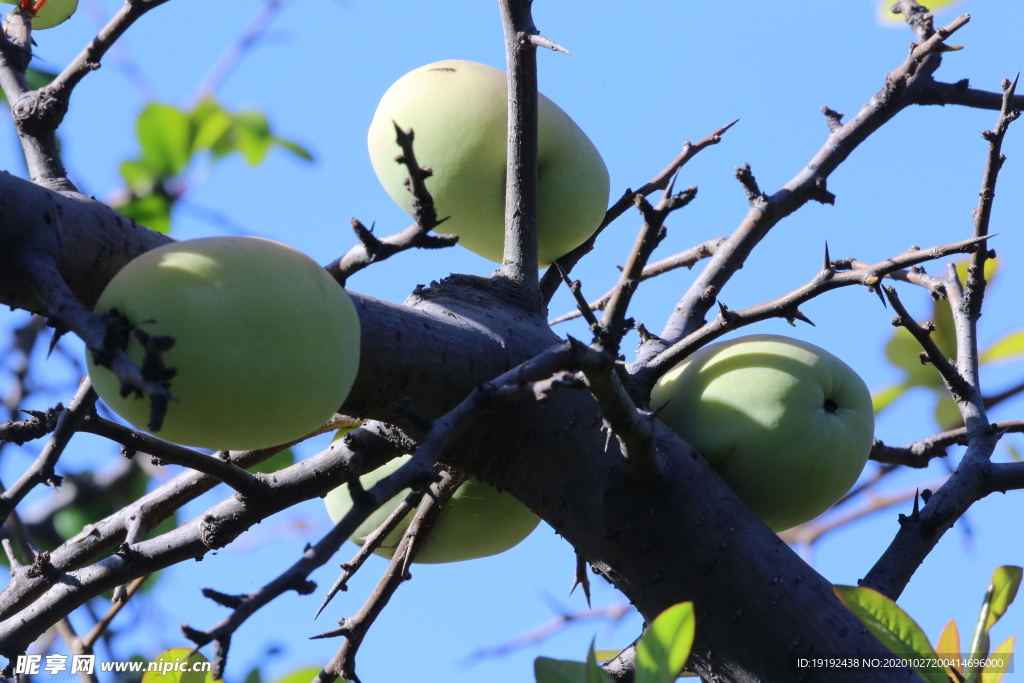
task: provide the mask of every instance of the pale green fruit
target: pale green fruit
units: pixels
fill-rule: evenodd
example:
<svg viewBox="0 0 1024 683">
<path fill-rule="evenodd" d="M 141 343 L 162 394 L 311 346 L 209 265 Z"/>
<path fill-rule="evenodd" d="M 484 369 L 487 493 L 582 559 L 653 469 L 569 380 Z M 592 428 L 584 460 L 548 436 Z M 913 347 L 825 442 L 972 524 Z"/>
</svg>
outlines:
<svg viewBox="0 0 1024 683">
<path fill-rule="evenodd" d="M 378 178 L 391 197 L 405 210 L 412 214 L 412 196 L 404 185 L 408 170 L 394 159 L 399 153 L 394 125 L 415 130 L 414 149 L 418 163 L 433 169 L 433 176 L 426 181 L 439 217 L 451 216 L 437 231 L 459 235 L 459 244 L 488 259 L 501 264 L 503 257 L 507 138 L 507 86 L 505 73 L 489 66 L 461 60 L 448 60 L 424 66 L 401 77 L 383 96 L 369 128 L 368 142 L 371 160 Z M 544 268 L 588 239 L 595 232 L 605 215 L 609 192 L 609 175 L 598 150 L 573 120 L 547 97 L 539 96 L 538 193 L 538 264 Z"/>
<path fill-rule="evenodd" d="M 539 525 L 539 517 L 512 496 L 478 480 L 472 479 L 462 484 L 442 510 L 433 529 L 414 560 L 418 563 L 446 563 L 485 557 L 501 553 L 512 548 L 526 538 Z M 407 489 L 387 502 L 367 519 L 351 536 L 352 541 L 362 547 L 365 538 L 381 525 L 403 500 L 408 493 Z M 352 507 L 348 486 L 344 485 L 326 494 L 325 501 L 330 518 L 337 524 Z M 388 535 L 375 554 L 391 559 L 415 512 L 411 511 L 392 533 Z M 378 469 L 359 477 L 364 488 L 369 488 L 407 462 L 412 456 L 406 455 L 393 459 Z"/>
<path fill-rule="evenodd" d="M 47 0 L 31 22 L 33 30 L 41 30 L 51 28 L 64 22 L 74 14 L 78 6 L 78 0 Z M 2 3 L 20 5 L 19 0 L 0 0 Z M 38 4 L 39 0 L 32 0 L 33 7 Z"/>
<path fill-rule="evenodd" d="M 133 260 L 110 281 L 94 308 L 101 315 L 115 308 L 146 333 L 173 336 L 176 344 L 164 355 L 164 364 L 177 369 L 170 390 L 179 401 L 170 401 L 163 427 L 155 435 L 177 443 L 220 450 L 241 450 L 273 446 L 304 436 L 327 421 L 343 403 L 353 383 L 359 364 L 360 329 L 355 307 L 342 287 L 308 256 L 286 245 L 254 237 L 213 237 L 173 243 L 148 252 Z M 137 428 L 145 429 L 149 421 L 150 399 L 121 398 L 119 382 L 108 369 L 96 366 L 88 357 L 91 380 L 101 398 L 119 415 Z M 126 352 L 134 361 L 142 361 L 142 347 L 133 335 Z"/>
<path fill-rule="evenodd" d="M 874 418 L 870 393 L 862 379 L 847 365 L 828 352 L 809 343 L 776 335 L 752 335 L 703 347 L 663 377 L 652 392 L 652 407 L 670 401 L 658 417 L 705 457 L 748 506 L 772 529 L 778 532 L 813 519 L 837 502 L 855 483 L 863 469 L 873 442 Z"/>
</svg>

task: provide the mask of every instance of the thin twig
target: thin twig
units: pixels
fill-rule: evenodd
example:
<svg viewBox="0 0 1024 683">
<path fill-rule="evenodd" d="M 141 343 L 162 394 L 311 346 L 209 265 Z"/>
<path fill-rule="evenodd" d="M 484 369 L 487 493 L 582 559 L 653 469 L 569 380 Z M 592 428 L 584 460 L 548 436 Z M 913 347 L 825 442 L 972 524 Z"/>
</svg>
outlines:
<svg viewBox="0 0 1024 683">
<path fill-rule="evenodd" d="M 595 334 L 603 349 L 614 355 L 618 354 L 622 338 L 633 325 L 625 323 L 629 303 L 641 280 L 642 273 L 655 249 L 667 233 L 664 222 L 671 212 L 687 205 L 696 196 L 697 188 L 691 187 L 677 194 L 672 194 L 673 184 L 669 184 L 656 208 L 652 207 L 643 196 L 636 195 L 635 202 L 643 217 L 644 221 L 633 248 L 622 271 L 619 281 L 613 290 L 601 322 L 601 327 Z"/>
<path fill-rule="evenodd" d="M 356 672 L 355 659 L 361 643 L 378 616 L 402 583 L 411 578 L 408 572 L 409 565 L 427 540 L 432 529 L 442 511 L 442 506 L 468 477 L 446 473 L 437 485 L 433 494 L 420 505 L 387 568 L 373 592 L 356 615 L 339 621 L 339 628 L 315 638 L 322 638 L 337 635 L 344 636 L 345 641 L 331 660 L 314 680 L 323 683 L 328 683 L 340 677 L 347 681 L 359 682 Z"/>
<path fill-rule="evenodd" d="M 643 268 L 639 280 L 643 281 L 679 268 L 691 268 L 698 262 L 713 255 L 719 244 L 723 242 L 726 238 L 716 238 L 674 255 L 649 264 Z M 601 298 L 587 304 L 587 308 L 591 311 L 605 310 L 614 289 L 604 294 Z M 579 317 L 583 314 L 578 310 L 563 315 L 548 322 L 550 326 Z"/>
<path fill-rule="evenodd" d="M 446 219 L 438 220 L 432 197 L 424 182 L 432 175 L 431 169 L 419 165 L 414 152 L 414 130 L 403 131 L 396 123 L 396 142 L 402 153 L 396 157 L 396 162 L 405 164 L 408 174 L 406 185 L 413 197 L 412 204 L 415 223 L 401 232 L 379 239 L 355 217 L 350 222 L 360 243 L 325 268 L 343 287 L 350 276 L 376 262 L 382 261 L 398 253 L 412 248 L 435 249 L 452 246 L 458 242 L 458 235 L 429 234 Z"/>
<path fill-rule="evenodd" d="M 634 205 L 634 197 L 638 195 L 646 197 L 655 191 L 666 189 L 670 181 L 684 165 L 701 151 L 720 142 L 724 133 L 737 123 L 737 119 L 713 132 L 694 144 L 688 142 L 684 143 L 681 154 L 659 174 L 635 191 L 627 188 L 621 197 L 608 209 L 604 218 L 594 234 L 584 243 L 557 261 L 565 273 L 569 273 L 584 256 L 593 250 L 598 235 L 617 218 Z M 545 303 L 549 303 L 560 283 L 560 276 L 553 269 L 549 269 L 542 278 L 540 288 Z"/>
<path fill-rule="evenodd" d="M 242 495 L 250 495 L 259 490 L 259 481 L 257 477 L 230 461 L 213 455 L 209 455 L 186 447 L 164 441 L 150 435 L 92 414 L 83 421 L 79 430 L 98 435 L 120 444 L 130 451 L 141 451 L 154 457 L 154 465 L 171 464 L 183 466 L 209 475 L 224 483 Z"/>
<path fill-rule="evenodd" d="M 56 427 L 48 442 L 34 462 L 11 487 L 0 495 L 0 520 L 5 520 L 18 504 L 36 485 L 45 483 L 57 488 L 61 480 L 54 469 L 65 448 L 87 414 L 92 410 L 96 397 L 88 378 L 84 378 L 68 408 L 59 414 Z"/>
<path fill-rule="evenodd" d="M 797 307 L 803 303 L 833 289 L 858 284 L 875 288 L 886 274 L 921 263 L 957 253 L 970 253 L 988 238 L 965 240 L 924 250 L 912 249 L 867 268 L 839 273 L 835 271 L 831 261 L 806 285 L 778 299 L 739 311 L 733 311 L 722 305 L 717 317 L 680 341 L 665 350 L 645 365 L 638 363 L 631 368 L 634 380 L 642 387 L 652 386 L 658 379 L 695 350 L 730 331 L 755 322 L 772 318 L 809 321 Z"/>
<path fill-rule="evenodd" d="M 953 445 L 966 445 L 965 441 L 968 431 L 965 426 L 925 438 L 907 446 L 899 447 L 891 447 L 876 439 L 871 451 L 870 459 L 877 462 L 916 468 L 926 468 L 932 459 L 947 456 L 946 449 Z M 992 427 L 1001 433 L 1024 432 L 1024 421 L 993 422 Z"/>
</svg>

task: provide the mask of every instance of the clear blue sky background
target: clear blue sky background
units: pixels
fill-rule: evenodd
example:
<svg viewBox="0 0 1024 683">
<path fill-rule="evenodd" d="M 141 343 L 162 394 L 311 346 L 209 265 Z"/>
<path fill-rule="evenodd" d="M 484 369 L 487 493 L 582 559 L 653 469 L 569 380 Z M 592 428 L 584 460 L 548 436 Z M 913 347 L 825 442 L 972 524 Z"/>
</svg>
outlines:
<svg viewBox="0 0 1024 683">
<path fill-rule="evenodd" d="M 658 258 L 734 229 L 748 208 L 732 169 L 748 161 L 763 190 L 772 193 L 801 169 L 827 138 L 822 104 L 851 116 L 883 85 L 884 74 L 902 63 L 913 36 L 907 30 L 882 27 L 873 2 L 809 3 L 659 1 L 642 4 L 536 1 L 535 16 L 541 32 L 572 50 L 576 56 L 540 53 L 540 88 L 576 120 L 600 149 L 611 173 L 613 197 L 652 178 L 682 146 L 739 117 L 721 144 L 702 153 L 681 175 L 680 184 L 700 186 L 697 201 L 672 218 Z M 497 2 L 294 0 L 219 91 L 226 107 L 255 107 L 267 113 L 276 132 L 308 146 L 318 159 L 308 165 L 278 150 L 257 170 L 236 159 L 193 173 L 189 205 L 218 211 L 246 233 L 281 239 L 326 264 L 355 243 L 347 223 L 353 215 L 387 235 L 410 222 L 375 181 L 364 140 L 377 100 L 392 82 L 414 67 L 442 59 L 461 58 L 504 67 Z M 776 227 L 720 298 L 735 310 L 779 296 L 814 277 L 827 239 L 833 256 L 877 261 L 906 250 L 968 238 L 986 150 L 979 132 L 995 124 L 995 112 L 933 107 L 907 110 L 864 144 L 829 181 L 836 206 L 809 205 Z M 587 622 L 509 656 L 466 663 L 476 649 L 502 643 L 566 610 L 583 610 L 582 595 L 566 596 L 574 566 L 571 548 L 544 525 L 527 542 L 502 556 L 454 565 L 416 567 L 359 652 L 359 672 L 365 683 L 416 680 L 504 683 L 530 681 L 536 655 L 581 659 L 595 633 L 599 649 L 626 646 L 641 628 L 635 615 L 618 624 Z M 188 103 L 205 73 L 257 9 L 257 3 L 171 1 L 142 19 L 124 39 L 125 54 L 153 88 L 143 93 L 111 57 L 78 87 L 61 133 L 69 169 L 82 190 L 102 198 L 119 190 L 118 164 L 137 153 L 133 120 L 150 96 L 179 106 Z M 264 522 L 217 554 L 164 572 L 156 595 L 137 600 L 116 625 L 128 631 L 118 656 L 186 644 L 176 626 L 210 627 L 227 613 L 198 594 L 206 585 L 231 594 L 249 591 L 272 579 L 330 527 L 320 501 L 312 501 Z M 951 617 L 969 629 L 992 571 L 999 564 L 1024 564 L 1020 493 L 984 499 L 938 544 L 900 601 L 934 639 Z M 321 666 L 339 643 L 306 639 L 356 611 L 385 563 L 373 561 L 315 624 L 311 617 L 336 573 L 332 567 L 313 574 L 321 589 L 311 597 L 284 596 L 252 618 L 235 636 L 226 679 L 238 683 L 257 665 L 271 678 L 302 665 Z M 892 313 L 862 289 L 849 288 L 803 306 L 817 328 L 769 321 L 750 331 L 789 334 L 825 347 L 851 364 L 874 390 L 900 381 L 901 373 L 884 358 Z M 938 77 L 995 90 L 1024 65 L 1022 3 L 973 1 L 938 16 L 946 24 L 961 10 L 975 13 L 971 23 L 950 41 L 967 47 L 946 57 Z M 986 344 L 1021 326 L 1024 123 L 1009 134 L 992 225 L 1003 268 L 987 299 L 980 335 Z M 455 272 L 490 274 L 493 264 L 457 247 L 443 252 L 406 253 L 352 277 L 350 288 L 399 302 L 416 286 Z M 828 536 L 815 550 L 814 567 L 835 583 L 851 584 L 864 575 L 897 531 L 895 508 Z M 64 26 L 38 34 L 38 54 L 49 68 L 61 68 L 96 33 L 95 18 L 115 12 L 114 0 L 83 0 L 82 11 Z M 593 298 L 610 288 L 634 238 L 639 219 L 629 213 L 604 234 L 597 249 L 575 273 Z M 881 416 L 876 434 L 890 444 L 906 444 L 936 431 L 930 394 L 914 392 Z M 631 315 L 657 331 L 694 274 L 683 270 L 644 284 Z M 117 451 L 95 439 L 77 437 L 60 465 L 71 470 L 109 467 Z M 185 205 L 176 213 L 174 234 L 181 239 L 222 233 L 226 230 Z M 993 392 L 1021 380 L 1024 364 L 1010 363 L 986 369 L 985 388 Z M 3 481 L 12 482 L 38 451 L 10 449 L 0 468 Z M 891 491 L 933 482 L 945 470 L 937 465 L 893 479 Z M 14 134 L 0 135 L 0 168 L 22 173 Z M 995 641 L 1024 632 L 1024 606 L 1017 605 L 996 629 Z M 918 316 L 929 311 L 925 292 L 901 286 L 902 298 Z M 230 494 L 222 486 L 185 508 L 189 518 Z M 623 600 L 596 578 L 595 606 Z M 1024 401 L 1001 405 L 993 419 L 1020 419 Z M 52 381 L 72 375 L 58 359 L 45 366 Z M 39 394 L 32 408 L 70 398 L 68 385 L 61 395 Z M 21 313 L 0 313 L 3 332 L 24 319 Z M 556 315 L 572 307 L 564 293 L 551 307 Z M 585 337 L 584 328 L 567 324 L 559 331 Z M 355 546 L 348 545 L 337 561 L 347 560 Z M 1022 450 L 1024 438 L 1005 439 Z"/>
</svg>

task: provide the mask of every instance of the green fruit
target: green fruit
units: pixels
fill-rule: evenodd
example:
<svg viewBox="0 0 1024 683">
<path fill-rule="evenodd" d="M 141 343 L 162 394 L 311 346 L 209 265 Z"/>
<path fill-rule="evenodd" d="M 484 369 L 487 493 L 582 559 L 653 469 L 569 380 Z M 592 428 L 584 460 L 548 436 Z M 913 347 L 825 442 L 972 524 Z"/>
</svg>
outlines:
<svg viewBox="0 0 1024 683">
<path fill-rule="evenodd" d="M 95 309 L 101 315 L 115 308 L 147 334 L 173 336 L 175 345 L 164 354 L 164 364 L 178 371 L 171 384 L 172 399 L 158 436 L 177 443 L 220 450 L 242 450 L 272 446 L 302 437 L 326 422 L 344 402 L 355 379 L 360 355 L 360 326 L 354 306 L 343 288 L 308 256 L 280 243 L 253 237 L 215 237 L 173 243 L 145 253 L 131 262 L 112 279 L 100 297 Z M 140 430 L 149 423 L 150 400 L 120 396 L 120 385 L 114 374 L 86 358 L 95 391 L 119 415 Z M 133 334 L 126 351 L 136 363 L 143 359 L 142 347 Z"/>
<path fill-rule="evenodd" d="M 33 30 L 41 30 L 51 28 L 64 22 L 74 14 L 78 6 L 78 0 L 45 0 L 45 3 L 31 21 Z M 20 5 L 20 0 L 0 0 L 7 4 Z M 38 5 L 39 0 L 32 0 L 32 6 Z"/>
<path fill-rule="evenodd" d="M 705 457 L 748 506 L 772 529 L 778 532 L 813 519 L 837 502 L 855 483 L 863 469 L 873 442 L 874 418 L 870 394 L 863 380 L 847 365 L 827 351 L 805 342 L 776 335 L 754 335 L 703 347 L 663 377 L 652 392 L 652 407 L 669 401 L 658 417 Z"/>
<path fill-rule="evenodd" d="M 452 216 L 438 228 L 439 232 L 459 234 L 459 245 L 500 264 L 503 259 L 507 145 L 507 86 L 505 73 L 489 66 L 461 60 L 449 60 L 424 66 L 401 77 L 383 96 L 370 125 L 368 143 L 372 164 L 383 187 L 402 208 L 412 214 L 412 195 L 404 186 L 408 171 L 394 159 L 401 152 L 395 142 L 395 124 L 415 132 L 414 150 L 419 164 L 433 169 L 433 176 L 426 181 L 439 217 Z M 605 215 L 609 191 L 609 175 L 598 150 L 570 117 L 542 94 L 539 99 L 538 192 L 538 263 L 544 268 L 585 241 L 594 233 Z"/>
<path fill-rule="evenodd" d="M 447 563 L 490 556 L 509 550 L 527 537 L 539 523 L 539 517 L 512 496 L 478 480 L 472 479 L 462 484 L 445 506 L 425 543 L 414 558 L 416 563 Z M 365 538 L 383 523 L 409 493 L 408 489 L 394 497 L 371 515 L 351 536 L 352 541 L 362 547 Z M 334 523 L 338 523 L 352 507 L 348 485 L 336 488 L 324 497 L 327 509 Z M 364 488 L 369 488 L 407 462 L 412 456 L 406 455 L 393 459 L 378 469 L 359 477 Z M 391 559 L 415 512 L 411 511 L 386 539 L 375 554 Z"/>
</svg>

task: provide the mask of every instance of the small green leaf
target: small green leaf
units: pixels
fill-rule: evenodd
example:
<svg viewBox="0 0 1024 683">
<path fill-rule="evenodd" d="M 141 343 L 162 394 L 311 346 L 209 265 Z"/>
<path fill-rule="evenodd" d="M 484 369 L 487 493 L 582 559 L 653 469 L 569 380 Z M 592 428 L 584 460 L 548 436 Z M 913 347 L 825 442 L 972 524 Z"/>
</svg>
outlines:
<svg viewBox="0 0 1024 683">
<path fill-rule="evenodd" d="M 959 631 L 955 620 L 951 620 L 946 626 L 940 636 L 935 648 L 937 653 L 943 658 L 951 657 L 959 660 L 961 651 L 960 646 Z M 963 675 L 963 670 L 960 666 L 956 671 Z"/>
<path fill-rule="evenodd" d="M 991 605 L 985 625 L 985 630 L 990 630 L 995 623 L 1004 615 L 1007 609 L 1014 599 L 1021 584 L 1022 576 L 1022 567 L 1006 565 L 996 569 L 992 578 L 989 589 L 991 596 Z"/>
<path fill-rule="evenodd" d="M 875 414 L 878 415 L 907 391 L 910 387 L 906 384 L 897 384 L 879 390 L 872 395 L 872 401 Z"/>
<path fill-rule="evenodd" d="M 193 153 L 204 150 L 212 150 L 224 144 L 229 139 L 233 124 L 232 116 L 226 111 L 214 100 L 208 98 L 200 102 L 192 112 L 191 119 L 193 133 L 191 147 Z"/>
<path fill-rule="evenodd" d="M 635 677 L 636 683 L 670 683 L 675 680 L 688 659 L 694 638 L 695 620 L 692 602 L 685 602 L 673 606 L 661 613 L 653 622 L 638 644 L 636 651 L 636 668 Z"/>
<path fill-rule="evenodd" d="M 602 663 L 602 664 L 612 660 L 620 654 L 621 654 L 622 650 L 596 650 L 595 655 L 597 662 Z"/>
<path fill-rule="evenodd" d="M 138 196 L 143 196 L 152 193 L 157 181 L 150 172 L 149 167 L 141 161 L 129 160 L 123 162 L 120 166 L 121 174 L 132 193 Z"/>
<path fill-rule="evenodd" d="M 171 224 L 171 202 L 164 194 L 155 193 L 140 197 L 134 197 L 126 203 L 117 207 L 119 213 L 157 232 L 169 233 Z"/>
<path fill-rule="evenodd" d="M 610 675 L 598 666 L 593 641 L 592 642 L 588 654 L 586 665 L 586 674 L 585 683 L 615 683 Z"/>
<path fill-rule="evenodd" d="M 947 392 L 943 390 L 935 392 L 938 398 L 935 409 L 935 417 L 936 421 L 942 430 L 951 430 L 964 426 L 963 418 L 957 405 L 949 396 Z"/>
<path fill-rule="evenodd" d="M 76 12 L 78 5 L 78 0 L 47 0 L 36 16 L 32 20 L 32 30 L 43 30 L 59 25 L 68 19 Z M 20 0 L 0 0 L 5 3 L 18 5 Z M 38 4 L 39 0 L 34 0 L 34 4 Z M 20 13 L 20 8 L 13 11 Z"/>
<path fill-rule="evenodd" d="M 262 113 L 254 110 L 244 110 L 237 113 L 234 118 L 235 141 L 239 150 L 251 166 L 255 166 L 262 162 L 266 156 L 273 140 L 267 119 Z"/>
<path fill-rule="evenodd" d="M 881 644 L 894 653 L 900 655 L 911 655 L 925 659 L 937 659 L 936 654 L 929 643 L 926 635 L 917 623 L 889 598 L 870 588 L 836 585 L 834 589 L 835 594 Z M 936 662 L 935 667 L 929 666 L 914 669 L 927 683 L 949 683 L 949 679 Z"/>
<path fill-rule="evenodd" d="M 942 378 L 932 364 L 922 364 L 920 357 L 922 350 L 921 346 L 905 328 L 897 328 L 885 348 L 886 356 L 890 362 L 906 372 L 903 384 L 909 387 L 916 386 L 923 386 L 933 388 L 943 388 Z"/>
<path fill-rule="evenodd" d="M 1009 360 L 1024 355 L 1024 330 L 1020 330 L 1008 334 L 998 340 L 980 354 L 979 360 L 983 363 L 988 363 Z"/>
<path fill-rule="evenodd" d="M 151 103 L 143 111 L 137 119 L 137 132 L 143 155 L 143 160 L 155 177 L 160 178 L 175 177 L 185 169 L 191 157 L 191 126 L 189 118 L 185 113 L 170 105 L 159 103 Z"/>
<path fill-rule="evenodd" d="M 286 674 L 279 678 L 273 680 L 269 683 L 308 683 L 315 678 L 323 670 L 319 667 L 305 667 Z"/>
<path fill-rule="evenodd" d="M 314 161 L 314 155 L 306 148 L 293 141 L 275 136 L 272 139 L 273 143 L 283 148 L 302 159 L 308 162 Z"/>
<path fill-rule="evenodd" d="M 248 469 L 249 472 L 254 474 L 259 473 L 272 473 L 293 465 L 295 461 L 294 454 L 291 449 L 286 449 L 253 466 Z"/>
<path fill-rule="evenodd" d="M 989 661 L 993 663 L 985 668 L 981 675 L 980 683 L 1000 683 L 1009 666 L 1012 661 L 1012 656 L 1015 644 L 1016 636 L 1009 638 L 997 648 L 989 657 Z"/>
<path fill-rule="evenodd" d="M 566 660 L 557 660 L 545 657 L 537 657 L 534 666 L 535 679 L 537 683 L 586 683 L 586 664 L 582 662 Z"/>
<path fill-rule="evenodd" d="M 147 670 L 142 679 L 142 683 L 212 683 L 212 671 L 193 671 L 192 667 L 199 663 L 209 663 L 202 653 L 192 653 L 191 648 L 175 648 L 165 651 L 154 662 L 166 663 L 165 671 Z M 183 667 L 185 671 L 175 670 Z"/>
<path fill-rule="evenodd" d="M 1006 444 L 1009 457 L 1016 462 L 1020 462 L 1024 461 L 1024 456 L 1023 458 L 1021 454 L 1011 443 L 1007 442 Z"/>
<path fill-rule="evenodd" d="M 986 259 L 984 269 L 984 275 L 987 282 L 991 282 L 999 270 L 999 259 Z M 968 269 L 970 265 L 970 259 L 964 259 L 956 262 L 955 265 L 958 277 L 961 283 L 965 283 L 968 277 Z"/>
</svg>

